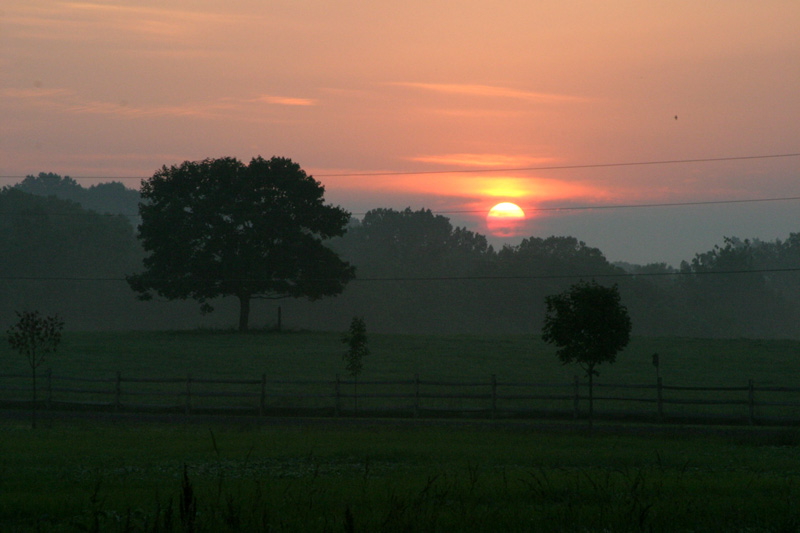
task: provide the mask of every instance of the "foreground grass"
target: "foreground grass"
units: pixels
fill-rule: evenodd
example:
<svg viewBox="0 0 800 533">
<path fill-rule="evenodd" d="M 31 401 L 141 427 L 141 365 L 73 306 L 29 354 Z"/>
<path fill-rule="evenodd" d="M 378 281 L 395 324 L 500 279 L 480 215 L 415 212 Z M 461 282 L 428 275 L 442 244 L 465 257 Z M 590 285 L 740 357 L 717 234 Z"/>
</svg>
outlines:
<svg viewBox="0 0 800 533">
<path fill-rule="evenodd" d="M 0 530 L 7 531 L 546 531 L 796 531 L 800 525 L 800 461 L 797 430 L 725 434 L 607 432 L 601 425 L 592 436 L 570 427 L 543 429 L 523 424 L 452 424 L 309 420 L 267 422 L 259 425 L 127 423 L 108 421 L 52 422 L 49 428 L 32 432 L 25 422 L 3 422 L 0 437 Z"/>
</svg>

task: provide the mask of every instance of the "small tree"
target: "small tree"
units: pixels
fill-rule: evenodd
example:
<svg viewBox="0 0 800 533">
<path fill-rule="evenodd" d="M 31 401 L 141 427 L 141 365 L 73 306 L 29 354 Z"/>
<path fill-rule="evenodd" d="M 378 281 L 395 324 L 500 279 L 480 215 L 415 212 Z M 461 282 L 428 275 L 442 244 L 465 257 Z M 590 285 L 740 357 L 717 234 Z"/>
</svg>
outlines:
<svg viewBox="0 0 800 533">
<path fill-rule="evenodd" d="M 615 362 L 616 354 L 629 343 L 631 328 L 631 321 L 626 308 L 621 302 L 617 285 L 610 287 L 599 286 L 594 280 L 590 282 L 579 282 L 560 294 L 546 297 L 546 314 L 541 338 L 546 342 L 557 346 L 557 355 L 563 364 L 578 363 L 589 378 L 589 420 L 591 425 L 593 413 L 593 377 L 600 374 L 594 369 L 598 364 Z"/>
<path fill-rule="evenodd" d="M 60 342 L 64 323 L 57 315 L 45 317 L 41 317 L 38 311 L 17 312 L 18 322 L 7 331 L 7 336 L 10 347 L 26 357 L 32 372 L 32 397 L 33 401 L 32 420 L 32 427 L 36 428 L 37 395 L 36 378 L 36 369 L 44 362 L 46 355 L 55 351 Z"/>
<path fill-rule="evenodd" d="M 362 358 L 370 353 L 367 343 L 366 326 L 363 318 L 353 317 L 347 334 L 343 337 L 342 342 L 347 345 L 347 350 L 343 355 L 343 360 L 346 361 L 346 370 L 354 378 L 354 407 L 357 412 L 357 381 L 363 367 Z"/>
</svg>

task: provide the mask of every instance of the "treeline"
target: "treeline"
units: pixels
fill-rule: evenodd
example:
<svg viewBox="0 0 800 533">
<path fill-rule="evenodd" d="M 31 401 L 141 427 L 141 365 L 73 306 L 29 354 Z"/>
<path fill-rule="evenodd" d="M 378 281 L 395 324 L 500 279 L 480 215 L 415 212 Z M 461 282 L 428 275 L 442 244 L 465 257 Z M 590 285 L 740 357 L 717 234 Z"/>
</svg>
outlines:
<svg viewBox="0 0 800 533">
<path fill-rule="evenodd" d="M 68 176 L 64 177 L 53 173 L 40 173 L 36 176 L 29 175 L 21 183 L 17 184 L 13 188 L 33 195 L 47 197 L 51 196 L 73 202 L 88 210 L 94 211 L 101 214 L 117 214 L 135 219 L 138 215 L 139 192 L 129 189 L 119 182 L 110 182 L 98 184 L 85 188 Z"/>
<path fill-rule="evenodd" d="M 4 332 L 16 319 L 15 311 L 38 310 L 45 314 L 60 314 L 69 329 L 130 329 L 153 328 L 161 329 L 195 327 L 200 323 L 196 305 L 188 302 L 139 302 L 124 280 L 125 275 L 141 270 L 143 251 L 136 237 L 135 223 L 139 194 L 119 183 L 105 184 L 84 188 L 68 177 L 45 173 L 28 177 L 20 184 L 0 190 L 0 315 L 0 327 Z"/>
<path fill-rule="evenodd" d="M 252 310 L 255 325 L 276 326 L 280 305 L 283 327 L 345 330 L 352 316 L 363 316 L 370 331 L 417 333 L 532 333 L 541 330 L 545 296 L 561 291 L 579 279 L 595 279 L 602 284 L 617 284 L 633 321 L 633 335 L 711 337 L 800 337 L 800 271 L 790 270 L 800 266 L 800 232 L 775 242 L 726 238 L 722 244 L 675 267 L 661 263 L 647 265 L 611 264 L 600 250 L 570 237 L 526 238 L 518 245 L 494 249 L 483 235 L 452 225 L 446 217 L 424 210 L 373 209 L 360 220 L 353 220 L 346 235 L 331 241 L 330 246 L 357 268 L 357 276 L 339 297 L 311 302 L 288 300 L 255 302 Z M 142 269 L 143 252 L 135 236 L 138 193 L 116 183 L 84 188 L 72 180 L 53 174 L 42 174 L 0 192 L 0 326 L 7 327 L 17 310 L 32 309 L 61 314 L 71 329 L 111 329 L 229 327 L 236 323 L 235 302 L 215 302 L 216 313 L 202 317 L 195 302 L 138 302 L 123 278 Z"/>
<path fill-rule="evenodd" d="M 539 332 L 545 312 L 544 297 L 561 291 L 581 279 L 596 279 L 600 284 L 619 284 L 623 302 L 631 314 L 635 335 L 710 337 L 800 337 L 800 270 L 785 270 L 800 268 L 800 233 L 793 233 L 784 241 L 764 242 L 726 238 L 723 244 L 684 262 L 677 268 L 661 263 L 643 265 L 611 264 L 600 250 L 570 237 L 526 238 L 518 245 L 493 249 L 484 236 L 450 224 L 448 218 L 425 211 L 377 209 L 367 213 L 363 220 L 354 223 L 346 235 L 332 244 L 345 258 L 357 266 L 357 278 L 336 301 L 314 303 L 313 307 L 294 302 L 283 304 L 308 318 L 308 324 L 330 324 L 335 312 L 365 316 L 372 328 L 391 331 L 458 332 Z"/>
</svg>

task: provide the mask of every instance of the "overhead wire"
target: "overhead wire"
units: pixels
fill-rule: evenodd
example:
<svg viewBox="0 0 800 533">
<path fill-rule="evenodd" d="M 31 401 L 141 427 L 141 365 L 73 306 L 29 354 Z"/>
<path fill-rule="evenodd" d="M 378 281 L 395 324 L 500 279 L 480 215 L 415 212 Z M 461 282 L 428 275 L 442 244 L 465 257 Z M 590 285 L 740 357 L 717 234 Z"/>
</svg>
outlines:
<svg viewBox="0 0 800 533">
<path fill-rule="evenodd" d="M 406 171 L 364 172 L 317 174 L 317 177 L 360 177 L 442 174 L 461 173 L 481 173 L 535 171 L 602 168 L 699 163 L 768 159 L 796 157 L 800 157 L 799 153 L 787 153 L 721 157 L 642 161 L 634 162 L 599 163 L 550 166 L 442 170 L 428 171 Z M 538 206 L 527 206 L 522 209 L 528 212 L 580 211 L 586 210 L 633 209 L 667 207 L 717 205 L 800 200 L 800 196 L 781 197 L 673 202 L 665 202 L 637 204 L 592 205 L 544 207 Z M 124 176 L 78 176 L 71 179 L 109 179 L 113 180 L 148 179 L 144 177 Z M 467 210 L 430 210 L 435 214 L 470 214 L 483 213 L 484 210 L 471 209 Z M 107 213 L 103 216 L 112 216 L 139 217 L 138 213 Z M 16 175 L 1 175 L 0 179 L 23 179 L 28 176 Z M 66 213 L 62 216 L 81 216 L 85 213 Z M 362 216 L 367 213 L 350 213 L 355 216 Z"/>
<path fill-rule="evenodd" d="M 669 207 L 699 206 L 754 203 L 765 202 L 796 201 L 800 200 L 800 196 L 787 196 L 783 197 L 737 199 L 652 203 L 642 204 L 584 205 L 578 206 L 532 207 L 522 208 L 527 212 L 585 211 L 590 210 L 633 209 Z M 70 213 L 48 212 L 6 212 L 0 211 L 0 215 L 13 216 L 98 216 L 113 217 L 120 216 L 137 218 L 140 214 L 124 213 L 116 213 L 78 212 Z M 485 213 L 485 210 L 470 209 L 472 210 L 430 210 L 434 214 L 470 214 Z M 365 216 L 366 212 L 350 213 L 354 216 Z"/>
<path fill-rule="evenodd" d="M 463 169 L 451 169 L 416 171 L 377 171 L 328 173 L 316 174 L 317 177 L 360 177 L 417 175 L 440 174 L 512 172 L 561 170 L 623 167 L 699 163 L 753 160 L 800 157 L 800 151 L 787 153 L 695 158 L 603 163 L 597 163 L 566 165 L 551 165 L 522 167 Z M 65 176 L 74 179 L 92 179 L 97 180 L 104 179 L 119 180 L 148 179 L 148 177 L 136 176 Z M 24 179 L 28 175 L 0 175 L 0 179 Z"/>
<path fill-rule="evenodd" d="M 666 160 L 612 163 L 526 167 L 439 170 L 435 171 L 369 172 L 317 174 L 318 177 L 338 177 L 424 175 L 431 174 L 536 171 L 601 168 L 699 163 L 799 157 L 800 153 L 775 154 Z M 689 271 L 633 273 L 629 272 L 611 273 L 511 276 L 463 276 L 419 277 L 388 277 L 354 278 L 355 282 L 413 282 L 436 281 L 482 281 L 567 279 L 584 278 L 610 278 L 701 275 L 735 275 L 765 273 L 798 272 L 800 268 L 783 268 L 779 269 L 764 269 L 698 272 Z M 528 211 L 570 211 L 583 210 L 649 208 L 691 206 L 717 205 L 800 200 L 800 196 L 765 198 L 716 200 L 635 204 L 541 207 L 528 207 Z M 57 276 L 47 277 L 15 276 L 0 276 L 0 280 L 7 281 L 125 281 L 125 278 L 110 277 L 106 278 Z M 71 179 L 104 179 L 121 180 L 146 178 L 130 176 L 78 176 Z M 458 214 L 483 213 L 483 210 L 440 210 L 431 212 L 435 214 Z M 36 215 L 47 216 L 59 213 L 8 213 L 0 212 L 0 215 Z M 116 213 L 100 215 L 111 216 L 139 217 L 139 214 Z M 63 216 L 91 216 L 99 213 L 62 213 Z M 0 179 L 21 179 L 28 176 L 16 175 L 0 175 Z M 352 213 L 356 215 L 364 215 L 367 213 Z"/>
<path fill-rule="evenodd" d="M 495 168 L 418 171 L 396 171 L 374 172 L 342 173 L 317 174 L 318 177 L 340 177 L 414 175 L 465 173 L 517 172 L 526 171 L 540 171 L 622 167 L 637 166 L 700 163 L 782 158 L 799 157 L 800 153 L 784 153 L 778 154 L 719 157 L 711 158 L 696 158 L 631 162 L 601 163 L 566 165 L 558 165 L 523 167 Z"/>
<path fill-rule="evenodd" d="M 662 272 L 619 272 L 527 275 L 494 275 L 446 276 L 422 276 L 416 277 L 396 276 L 355 278 L 350 282 L 429 282 L 452 281 L 491 281 L 581 279 L 656 277 L 674 277 L 760 274 L 779 273 L 789 273 L 800 272 L 800 267 L 743 269 L 717 271 L 703 271 L 681 270 Z M 88 281 L 109 282 L 128 281 L 124 277 L 59 276 L 0 276 L 0 281 L 61 281 L 84 282 Z M 240 279 L 228 281 L 261 281 L 257 279 Z M 330 281 L 327 279 L 321 278 L 313 281 Z"/>
<path fill-rule="evenodd" d="M 627 162 L 525 167 L 438 170 L 426 171 L 400 171 L 339 173 L 317 174 L 318 177 L 360 177 L 440 174 L 463 173 L 483 173 L 558 170 L 572 169 L 608 168 L 617 167 L 700 163 L 799 157 L 800 152 L 792 153 L 769 154 L 704 158 L 697 158 Z M 730 200 L 717 200 L 682 202 L 667 202 L 642 204 L 599 205 L 547 207 L 526 207 L 531 211 L 552 211 L 664 207 L 681 206 L 725 204 L 798 200 L 800 196 L 785 197 Z M 146 179 L 146 177 L 132 176 L 77 176 L 70 179 L 109 179 L 113 180 Z M 484 210 L 438 210 L 433 212 L 437 214 L 459 214 L 480 213 Z M 0 179 L 23 179 L 29 176 L 17 175 L 0 175 Z M 139 214 L 115 213 L 124 216 L 136 218 Z M 352 213 L 356 215 L 363 215 L 366 213 Z"/>
</svg>

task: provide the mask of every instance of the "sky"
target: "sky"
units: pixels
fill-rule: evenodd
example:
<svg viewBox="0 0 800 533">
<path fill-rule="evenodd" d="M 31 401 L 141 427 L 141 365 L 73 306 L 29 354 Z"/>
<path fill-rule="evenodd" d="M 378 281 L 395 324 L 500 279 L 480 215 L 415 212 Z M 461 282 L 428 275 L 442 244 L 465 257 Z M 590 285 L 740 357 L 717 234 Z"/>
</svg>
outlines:
<svg viewBox="0 0 800 533">
<path fill-rule="evenodd" d="M 359 216 L 371 208 L 427 208 L 488 237 L 494 246 L 519 243 L 522 238 L 569 234 L 601 249 L 610 261 L 680 264 L 731 236 L 772 240 L 800 231 L 800 156 L 800 122 L 800 2 L 727 0 L 648 2 L 633 0 L 384 1 L 260 0 L 84 1 L 5 0 L 0 9 L 0 185 L 8 185 L 26 175 L 51 172 L 74 177 L 82 184 L 118 180 L 133 188 L 164 165 L 218 157 L 288 156 L 326 186 L 326 199 Z M 517 232 L 492 234 L 485 216 L 493 204 L 515 202 L 527 215 Z"/>
</svg>

